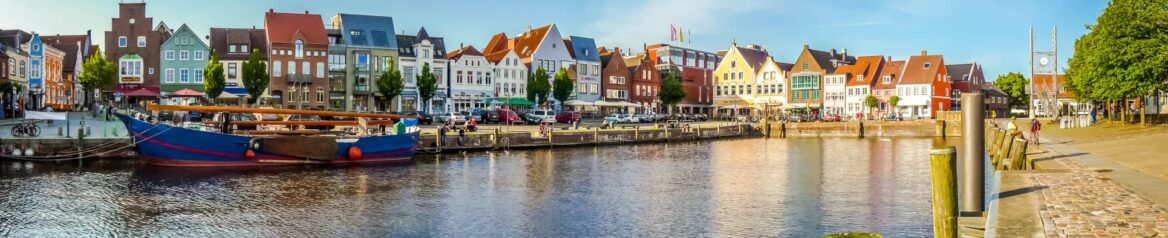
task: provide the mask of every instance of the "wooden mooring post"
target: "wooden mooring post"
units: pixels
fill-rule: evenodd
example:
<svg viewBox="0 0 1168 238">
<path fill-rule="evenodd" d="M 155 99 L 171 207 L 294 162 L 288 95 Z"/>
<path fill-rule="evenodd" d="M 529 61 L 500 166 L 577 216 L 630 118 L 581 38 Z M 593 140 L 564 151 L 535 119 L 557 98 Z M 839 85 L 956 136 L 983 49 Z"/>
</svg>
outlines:
<svg viewBox="0 0 1168 238">
<path fill-rule="evenodd" d="M 932 206 L 934 237 L 943 237 L 956 238 L 958 225 L 957 220 L 958 211 L 957 208 L 956 171 L 956 148 L 950 145 L 949 147 L 937 148 L 932 149 L 929 156 L 930 166 L 930 172 L 932 184 Z"/>
</svg>

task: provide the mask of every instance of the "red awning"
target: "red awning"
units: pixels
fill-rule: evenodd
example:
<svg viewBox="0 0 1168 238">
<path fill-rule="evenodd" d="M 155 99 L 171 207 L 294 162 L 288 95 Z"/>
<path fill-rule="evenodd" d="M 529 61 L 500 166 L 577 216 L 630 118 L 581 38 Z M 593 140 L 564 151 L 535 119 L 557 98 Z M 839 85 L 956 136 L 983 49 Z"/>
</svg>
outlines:
<svg viewBox="0 0 1168 238">
<path fill-rule="evenodd" d="M 140 88 L 124 93 L 124 96 L 129 97 L 158 97 L 159 93 L 157 91 L 153 91 L 148 88 L 143 87 L 145 88 Z"/>
<path fill-rule="evenodd" d="M 204 94 L 190 89 L 183 89 L 169 94 L 168 96 L 171 97 L 200 97 L 204 96 Z"/>
</svg>

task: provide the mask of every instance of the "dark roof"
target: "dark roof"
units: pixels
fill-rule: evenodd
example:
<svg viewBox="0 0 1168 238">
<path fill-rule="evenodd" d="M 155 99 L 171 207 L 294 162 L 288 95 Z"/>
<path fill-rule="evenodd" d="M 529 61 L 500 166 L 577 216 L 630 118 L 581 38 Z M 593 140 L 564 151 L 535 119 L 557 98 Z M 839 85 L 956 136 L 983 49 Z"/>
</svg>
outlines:
<svg viewBox="0 0 1168 238">
<path fill-rule="evenodd" d="M 573 58 L 579 61 L 601 62 L 599 55 L 596 51 L 596 46 L 594 40 L 591 38 L 574 36 L 570 36 L 565 42 L 572 50 L 569 51 Z"/>
<path fill-rule="evenodd" d="M 750 67 L 756 70 L 760 68 L 766 61 L 768 55 L 766 51 L 761 49 L 761 47 L 757 48 L 751 47 L 736 47 L 739 53 Z"/>
<path fill-rule="evenodd" d="M 238 45 L 242 44 L 249 45 L 249 51 L 253 49 L 258 49 L 261 58 L 267 61 L 269 52 L 267 46 L 266 34 L 264 29 L 236 28 L 210 28 L 210 48 L 215 50 L 221 60 L 245 60 L 250 56 L 250 52 L 238 53 L 229 53 L 229 45 Z"/>
<path fill-rule="evenodd" d="M 267 33 L 267 37 L 270 43 L 284 43 L 289 44 L 294 42 L 293 38 L 297 32 L 304 35 L 306 44 L 327 45 L 329 44 L 327 36 L 321 16 L 317 14 L 303 13 L 288 13 L 276 12 L 269 10 L 265 16 L 264 23 Z"/>
<path fill-rule="evenodd" d="M 967 64 L 960 64 L 946 65 L 946 68 L 948 75 L 952 81 L 965 81 L 963 75 L 969 75 L 973 67 L 972 62 Z"/>
<path fill-rule="evenodd" d="M 343 37 L 344 41 L 347 45 L 380 47 L 391 48 L 398 48 L 396 37 L 390 37 L 395 31 L 392 17 L 384 16 L 374 16 L 350 14 L 337 14 L 340 18 Z"/>
<path fill-rule="evenodd" d="M 62 70 L 65 72 L 73 72 L 77 63 L 77 54 L 80 47 L 85 44 L 86 39 L 86 35 L 57 35 L 55 36 L 41 36 L 42 43 L 47 44 L 56 49 L 63 51 L 65 55 L 63 59 Z M 88 56 L 88 52 L 84 54 L 82 57 Z"/>
<path fill-rule="evenodd" d="M 19 46 L 27 42 L 32 39 L 32 34 L 22 30 L 12 29 L 14 30 L 0 30 L 0 42 L 6 45 L 11 46 L 16 49 L 23 54 L 28 54 Z"/>
<path fill-rule="evenodd" d="M 835 66 L 832 62 L 833 60 L 838 61 L 844 61 L 846 65 L 853 63 L 856 61 L 855 57 L 851 56 L 844 57 L 844 54 L 836 53 L 832 49 L 832 52 L 815 50 L 813 49 L 808 49 L 812 56 L 819 66 L 825 70 L 829 74 L 833 74 L 835 70 Z"/>
<path fill-rule="evenodd" d="M 432 57 L 441 59 L 446 57 L 445 45 L 442 37 L 430 37 L 422 26 L 417 35 L 401 35 L 403 34 L 396 35 L 396 39 L 399 50 L 399 56 L 404 57 L 416 57 L 416 52 L 413 51 L 413 46 L 423 40 L 428 40 L 433 46 L 434 51 Z"/>
<path fill-rule="evenodd" d="M 448 53 L 446 56 L 447 59 L 455 59 L 459 58 L 463 56 L 483 56 L 483 54 L 476 49 L 471 45 L 468 45 L 464 47 L 452 52 Z"/>
<path fill-rule="evenodd" d="M 789 72 L 793 69 L 794 65 L 793 63 L 787 63 L 775 61 L 776 65 L 778 66 L 780 70 L 787 72 Z"/>
<path fill-rule="evenodd" d="M 991 95 L 1004 97 L 1008 97 L 1008 94 L 1001 90 L 991 83 L 983 86 L 983 93 L 987 95 Z"/>
</svg>

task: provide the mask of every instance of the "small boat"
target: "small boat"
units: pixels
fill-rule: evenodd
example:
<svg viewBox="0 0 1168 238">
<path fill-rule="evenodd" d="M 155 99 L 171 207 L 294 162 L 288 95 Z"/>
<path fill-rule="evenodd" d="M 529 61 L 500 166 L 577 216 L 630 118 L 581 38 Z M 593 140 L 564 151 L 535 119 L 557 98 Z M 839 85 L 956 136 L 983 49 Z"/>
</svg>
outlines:
<svg viewBox="0 0 1168 238">
<path fill-rule="evenodd" d="M 303 164 L 411 163 L 419 138 L 419 129 L 415 126 L 410 126 L 401 134 L 369 133 L 346 134 L 294 133 L 298 130 L 280 131 L 259 131 L 241 132 L 205 130 L 170 125 L 166 123 L 151 123 L 129 115 L 117 113 L 117 117 L 123 122 L 132 136 L 138 156 L 149 164 L 164 166 L 258 166 Z M 396 119 L 411 118 L 407 116 L 383 114 L 279 109 L 267 109 L 197 106 L 148 105 L 146 109 L 152 111 L 196 111 L 208 113 L 249 113 L 344 116 L 357 118 L 365 125 L 364 118 Z M 349 125 L 354 123 L 343 121 L 336 124 Z M 387 124 L 382 121 L 370 121 L 374 124 Z M 289 122 L 272 122 L 287 126 Z M 248 122 L 252 124 L 263 124 L 258 122 Z M 325 122 L 307 122 L 321 124 Z"/>
</svg>

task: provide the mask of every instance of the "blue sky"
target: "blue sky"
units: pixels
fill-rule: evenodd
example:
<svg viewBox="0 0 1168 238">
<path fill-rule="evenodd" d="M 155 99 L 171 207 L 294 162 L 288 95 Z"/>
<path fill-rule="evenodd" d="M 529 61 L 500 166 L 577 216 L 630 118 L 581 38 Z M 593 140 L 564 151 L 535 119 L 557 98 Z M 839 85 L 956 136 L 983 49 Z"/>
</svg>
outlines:
<svg viewBox="0 0 1168 238">
<path fill-rule="evenodd" d="M 692 33 L 690 47 L 711 51 L 728 48 L 730 42 L 762 44 L 778 61 L 793 62 L 804 43 L 816 49 L 847 48 L 851 55 L 891 55 L 895 59 L 904 59 L 923 50 L 943 54 L 948 64 L 976 61 L 983 64 L 989 80 L 1010 71 L 1027 72 L 1028 32 L 1030 25 L 1035 27 L 1036 49 L 1048 51 L 1051 47 L 1051 27 L 1058 26 L 1060 68 L 1073 52 L 1073 41 L 1086 32 L 1084 25 L 1093 24 L 1107 1 L 1005 0 L 901 0 L 855 1 L 833 0 L 808 1 L 766 0 L 675 0 L 509 1 L 475 0 L 388 1 L 358 0 L 311 1 L 307 0 L 197 0 L 193 1 L 159 0 L 147 2 L 147 15 L 176 28 L 184 22 L 201 35 L 206 35 L 209 27 L 262 27 L 263 13 L 270 8 L 286 12 L 302 12 L 306 10 L 322 15 L 326 20 L 338 12 L 393 16 L 398 32 L 416 33 L 420 26 L 425 26 L 430 35 L 445 36 L 448 48 L 456 48 L 461 43 L 484 46 L 492 34 L 503 31 L 512 36 L 532 26 L 556 23 L 564 35 L 577 35 L 595 38 L 598 45 L 639 49 L 642 44 L 668 41 L 670 24 L 676 25 Z M 110 18 L 117 16 L 117 1 L 75 0 L 4 0 L 0 5 L 0 29 L 18 28 L 45 34 L 80 34 L 91 28 L 99 39 L 110 26 Z"/>
</svg>

